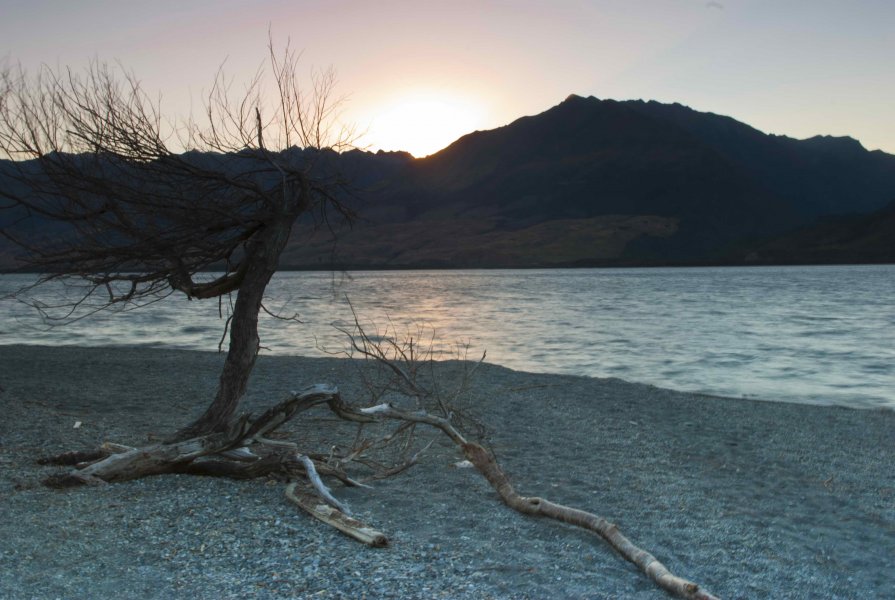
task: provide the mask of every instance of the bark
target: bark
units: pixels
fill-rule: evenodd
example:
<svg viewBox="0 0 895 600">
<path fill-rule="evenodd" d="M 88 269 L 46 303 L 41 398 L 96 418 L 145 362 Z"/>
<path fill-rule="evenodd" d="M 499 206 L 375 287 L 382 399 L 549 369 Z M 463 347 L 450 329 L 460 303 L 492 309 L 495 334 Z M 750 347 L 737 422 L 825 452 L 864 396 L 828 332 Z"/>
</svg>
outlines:
<svg viewBox="0 0 895 600">
<path fill-rule="evenodd" d="M 244 462 L 215 458 L 206 458 L 172 466 L 172 472 L 199 476 L 222 477 L 240 480 L 252 479 L 279 474 L 286 468 L 282 456 L 272 454 L 251 462 Z"/>
<path fill-rule="evenodd" d="M 245 259 L 245 273 L 240 284 L 230 326 L 230 340 L 228 352 L 220 377 L 218 389 L 214 399 L 203 414 L 194 422 L 177 433 L 171 440 L 182 440 L 226 428 L 244 394 L 259 351 L 258 319 L 267 285 L 277 269 L 279 257 L 287 242 L 296 214 L 290 213 L 273 222 L 258 234 L 257 238 L 250 241 Z"/>
<path fill-rule="evenodd" d="M 84 463 L 92 463 L 106 458 L 113 453 L 102 448 L 90 451 L 71 451 L 49 457 L 44 457 L 37 460 L 37 463 L 43 465 L 70 466 L 75 466 Z"/>
<path fill-rule="evenodd" d="M 304 455 L 298 455 L 294 458 L 300 462 L 305 469 L 309 482 L 317 492 L 318 496 L 324 500 L 328 505 L 350 516 L 350 510 L 335 498 L 329 488 L 325 485 L 317 471 L 313 461 L 308 457 Z"/>
<path fill-rule="evenodd" d="M 246 419 L 241 419 L 228 430 L 172 443 L 163 443 L 112 454 L 87 466 L 47 478 L 44 483 L 51 487 L 68 487 L 85 484 L 96 484 L 130 480 L 158 474 L 177 472 L 179 467 L 204 456 L 215 454 L 234 447 L 239 444 L 247 428 Z"/>
</svg>

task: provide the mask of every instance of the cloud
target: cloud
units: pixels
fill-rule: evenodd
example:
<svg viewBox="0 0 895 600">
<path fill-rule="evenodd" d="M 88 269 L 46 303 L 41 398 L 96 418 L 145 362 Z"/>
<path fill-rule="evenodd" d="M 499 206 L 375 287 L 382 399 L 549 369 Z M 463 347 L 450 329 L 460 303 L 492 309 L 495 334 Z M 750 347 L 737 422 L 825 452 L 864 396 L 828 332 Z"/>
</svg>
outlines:
<svg viewBox="0 0 895 600">
<path fill-rule="evenodd" d="M 705 6 L 708 8 L 713 9 L 724 10 L 724 6 L 722 3 L 715 0 L 711 0 L 707 2 L 706 2 Z"/>
</svg>

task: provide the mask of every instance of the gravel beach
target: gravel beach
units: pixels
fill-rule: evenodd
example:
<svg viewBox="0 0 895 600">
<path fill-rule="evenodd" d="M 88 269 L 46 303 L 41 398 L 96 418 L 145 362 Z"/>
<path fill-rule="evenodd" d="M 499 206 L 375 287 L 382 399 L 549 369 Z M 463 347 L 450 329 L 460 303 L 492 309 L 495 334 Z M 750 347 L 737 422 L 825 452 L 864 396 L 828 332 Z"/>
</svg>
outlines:
<svg viewBox="0 0 895 600">
<path fill-rule="evenodd" d="M 601 540 L 587 532 L 511 512 L 476 471 L 452 466 L 461 458 L 449 444 L 436 444 L 417 466 L 368 490 L 333 486 L 334 492 L 361 518 L 390 536 L 387 549 L 366 548 L 307 516 L 284 499 L 282 482 L 163 476 L 99 487 L 57 491 L 41 487 L 38 481 L 55 469 L 35 464 L 36 456 L 94 447 L 107 440 L 135 446 L 169 433 L 199 413 L 214 392 L 222 354 L 159 349 L 0 346 L 0 598 L 263 598 L 650 599 L 667 597 Z M 677 575 L 693 580 L 722 598 L 895 598 L 895 412 L 737 400 L 682 393 L 619 380 L 523 373 L 485 364 L 477 373 L 466 406 L 488 428 L 486 439 L 519 491 L 591 511 L 614 522 L 633 542 L 651 552 Z M 261 356 L 253 376 L 245 408 L 256 413 L 293 391 L 314 383 L 336 383 L 349 401 L 363 399 L 357 361 L 345 359 Z M 352 433 L 323 410 L 303 418 L 296 433 L 328 443 Z M 459 363 L 438 363 L 437 374 L 447 382 L 458 375 Z"/>
</svg>

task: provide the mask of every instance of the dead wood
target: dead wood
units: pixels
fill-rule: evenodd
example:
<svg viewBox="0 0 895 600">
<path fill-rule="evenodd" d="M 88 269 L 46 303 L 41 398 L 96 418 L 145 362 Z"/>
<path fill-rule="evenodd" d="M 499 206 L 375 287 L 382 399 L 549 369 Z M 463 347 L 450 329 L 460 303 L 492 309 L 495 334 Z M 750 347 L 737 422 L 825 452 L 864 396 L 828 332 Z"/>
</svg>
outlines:
<svg viewBox="0 0 895 600">
<path fill-rule="evenodd" d="M 496 491 L 507 506 L 526 515 L 541 516 L 564 522 L 596 533 L 624 558 L 634 564 L 662 589 L 681 598 L 692 600 L 719 600 L 715 597 L 697 584 L 674 575 L 650 553 L 638 547 L 622 534 L 614 524 L 592 513 L 558 504 L 538 497 L 525 497 L 518 494 L 490 451 L 475 443 L 468 442 L 447 418 L 435 416 L 422 411 L 408 411 L 397 409 L 388 404 L 384 404 L 358 409 L 345 404 L 339 395 L 335 395 L 329 402 L 330 408 L 343 418 L 358 420 L 374 418 L 393 419 L 430 425 L 442 431 L 460 448 L 466 458 L 486 479 Z"/>
<path fill-rule="evenodd" d="M 126 69 L 95 62 L 82 72 L 44 66 L 35 74 L 0 63 L 0 157 L 9 159 L 0 175 L 0 237 L 15 246 L 15 261 L 20 267 L 41 274 L 36 281 L 11 294 L 34 307 L 48 325 L 71 322 L 108 308 L 129 310 L 180 294 L 192 300 L 226 297 L 231 300 L 221 343 L 229 342 L 216 394 L 204 413 L 169 440 L 182 441 L 225 430 L 237 413 L 261 346 L 258 331 L 259 313 L 272 314 L 263 306 L 263 295 L 296 222 L 322 228 L 354 216 L 346 204 L 352 195 L 350 183 L 340 174 L 338 152 L 352 148 L 353 133 L 339 124 L 334 73 L 327 71 L 310 77 L 311 90 L 302 90 L 297 54 L 287 46 L 280 54 L 270 39 L 268 64 L 239 94 L 220 70 L 205 101 L 204 117 L 186 120 L 162 114 L 161 102 L 144 90 L 137 78 Z M 52 280 L 68 285 L 72 295 L 48 303 L 32 296 L 39 286 Z M 265 72 L 277 85 L 265 85 Z M 218 277 L 207 273 L 222 270 Z"/>
<path fill-rule="evenodd" d="M 368 440 L 356 442 L 356 446 L 343 454 L 303 454 L 296 443 L 264 438 L 300 413 L 324 404 L 341 419 L 364 424 L 398 421 L 404 424 L 427 425 L 444 433 L 487 480 L 507 506 L 526 515 L 545 517 L 574 525 L 597 534 L 624 558 L 632 563 L 661 588 L 671 594 L 690 600 L 718 600 L 696 584 L 673 574 L 651 554 L 635 545 L 612 523 L 594 514 L 537 497 L 528 497 L 518 494 L 490 451 L 476 443 L 468 441 L 448 416 L 436 416 L 423 409 L 407 410 L 383 403 L 365 407 L 356 407 L 344 401 L 336 387 L 318 384 L 294 394 L 254 419 L 246 415 L 232 424 L 227 431 L 201 436 L 178 442 L 159 443 L 142 449 L 107 444 L 96 452 L 61 454 L 43 464 L 79 464 L 74 470 L 45 479 L 50 486 L 95 485 L 164 473 L 177 473 L 245 479 L 267 476 L 289 479 L 285 492 L 286 498 L 314 517 L 364 544 L 379 547 L 389 543 L 384 534 L 353 518 L 322 481 L 320 475 L 334 476 L 347 485 L 359 485 L 342 468 L 347 464 L 370 464 L 362 455 L 374 445 Z M 400 465 L 378 471 L 383 476 L 393 475 L 416 463 L 418 451 Z M 304 478 L 313 492 L 299 488 L 298 478 Z M 390 441 L 395 436 L 391 433 L 385 436 Z"/>
<path fill-rule="evenodd" d="M 624 558 L 634 564 L 662 589 L 681 598 L 696 600 L 719 600 L 695 583 L 674 575 L 650 553 L 638 547 L 622 534 L 614 524 L 591 513 L 551 502 L 542 498 L 521 496 L 515 490 L 490 451 L 475 443 L 465 443 L 462 447 L 464 455 L 488 481 L 497 492 L 505 504 L 521 513 L 534 516 L 543 516 L 570 524 L 596 533 Z"/>
<path fill-rule="evenodd" d="M 84 451 L 69 451 L 57 455 L 42 457 L 36 460 L 37 463 L 43 465 L 68 466 L 75 466 L 84 463 L 91 463 L 108 457 L 112 453 L 101 448 L 96 450 Z"/>
<path fill-rule="evenodd" d="M 385 547 L 388 543 L 388 539 L 384 534 L 353 518 L 333 507 L 320 501 L 320 499 L 297 488 L 297 484 L 293 482 L 286 487 L 286 497 L 291 501 L 314 517 L 323 522 L 334 527 L 356 540 L 373 547 Z"/>
<path fill-rule="evenodd" d="M 295 454 L 294 450 L 280 449 L 279 453 L 265 452 L 252 462 L 246 462 L 241 458 L 226 458 L 225 453 L 234 449 L 248 447 L 301 412 L 339 395 L 333 386 L 316 385 L 294 394 L 253 420 L 246 414 L 231 424 L 227 430 L 174 442 L 164 442 L 134 449 L 111 444 L 92 452 L 70 452 L 43 459 L 43 464 L 71 465 L 90 462 L 67 473 L 54 475 L 45 480 L 45 484 L 52 487 L 68 487 L 101 481 L 107 482 L 122 481 L 166 473 L 187 473 L 244 478 L 268 475 L 278 471 L 289 477 L 295 469 L 297 459 L 289 459 L 288 454 Z"/>
</svg>

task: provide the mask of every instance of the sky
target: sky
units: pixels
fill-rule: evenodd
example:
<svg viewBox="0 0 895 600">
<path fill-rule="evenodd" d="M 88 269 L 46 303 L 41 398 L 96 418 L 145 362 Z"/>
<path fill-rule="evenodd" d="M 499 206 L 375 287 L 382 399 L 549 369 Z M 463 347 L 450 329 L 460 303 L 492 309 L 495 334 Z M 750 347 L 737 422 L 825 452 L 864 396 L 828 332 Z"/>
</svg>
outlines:
<svg viewBox="0 0 895 600">
<path fill-rule="evenodd" d="M 143 0 L 0 0 L 0 58 L 34 70 L 42 64 L 83 68 L 90 60 L 117 61 L 138 76 L 147 92 L 162 94 L 167 112 L 185 115 L 198 109 L 220 66 L 235 81 L 249 81 L 266 57 L 269 30 L 277 46 L 290 41 L 302 54 L 300 66 L 306 73 L 331 67 L 337 72 L 339 94 L 346 96 L 339 118 L 363 134 L 357 144 L 369 150 L 406 150 L 420 157 L 436 151 L 468 132 L 502 126 L 520 117 L 540 113 L 572 94 L 622 100 L 639 99 L 678 102 L 698 110 L 731 116 L 765 132 L 803 138 L 819 134 L 853 136 L 867 148 L 895 152 L 895 0 L 548 0 L 430 2 L 425 0 Z"/>
</svg>

